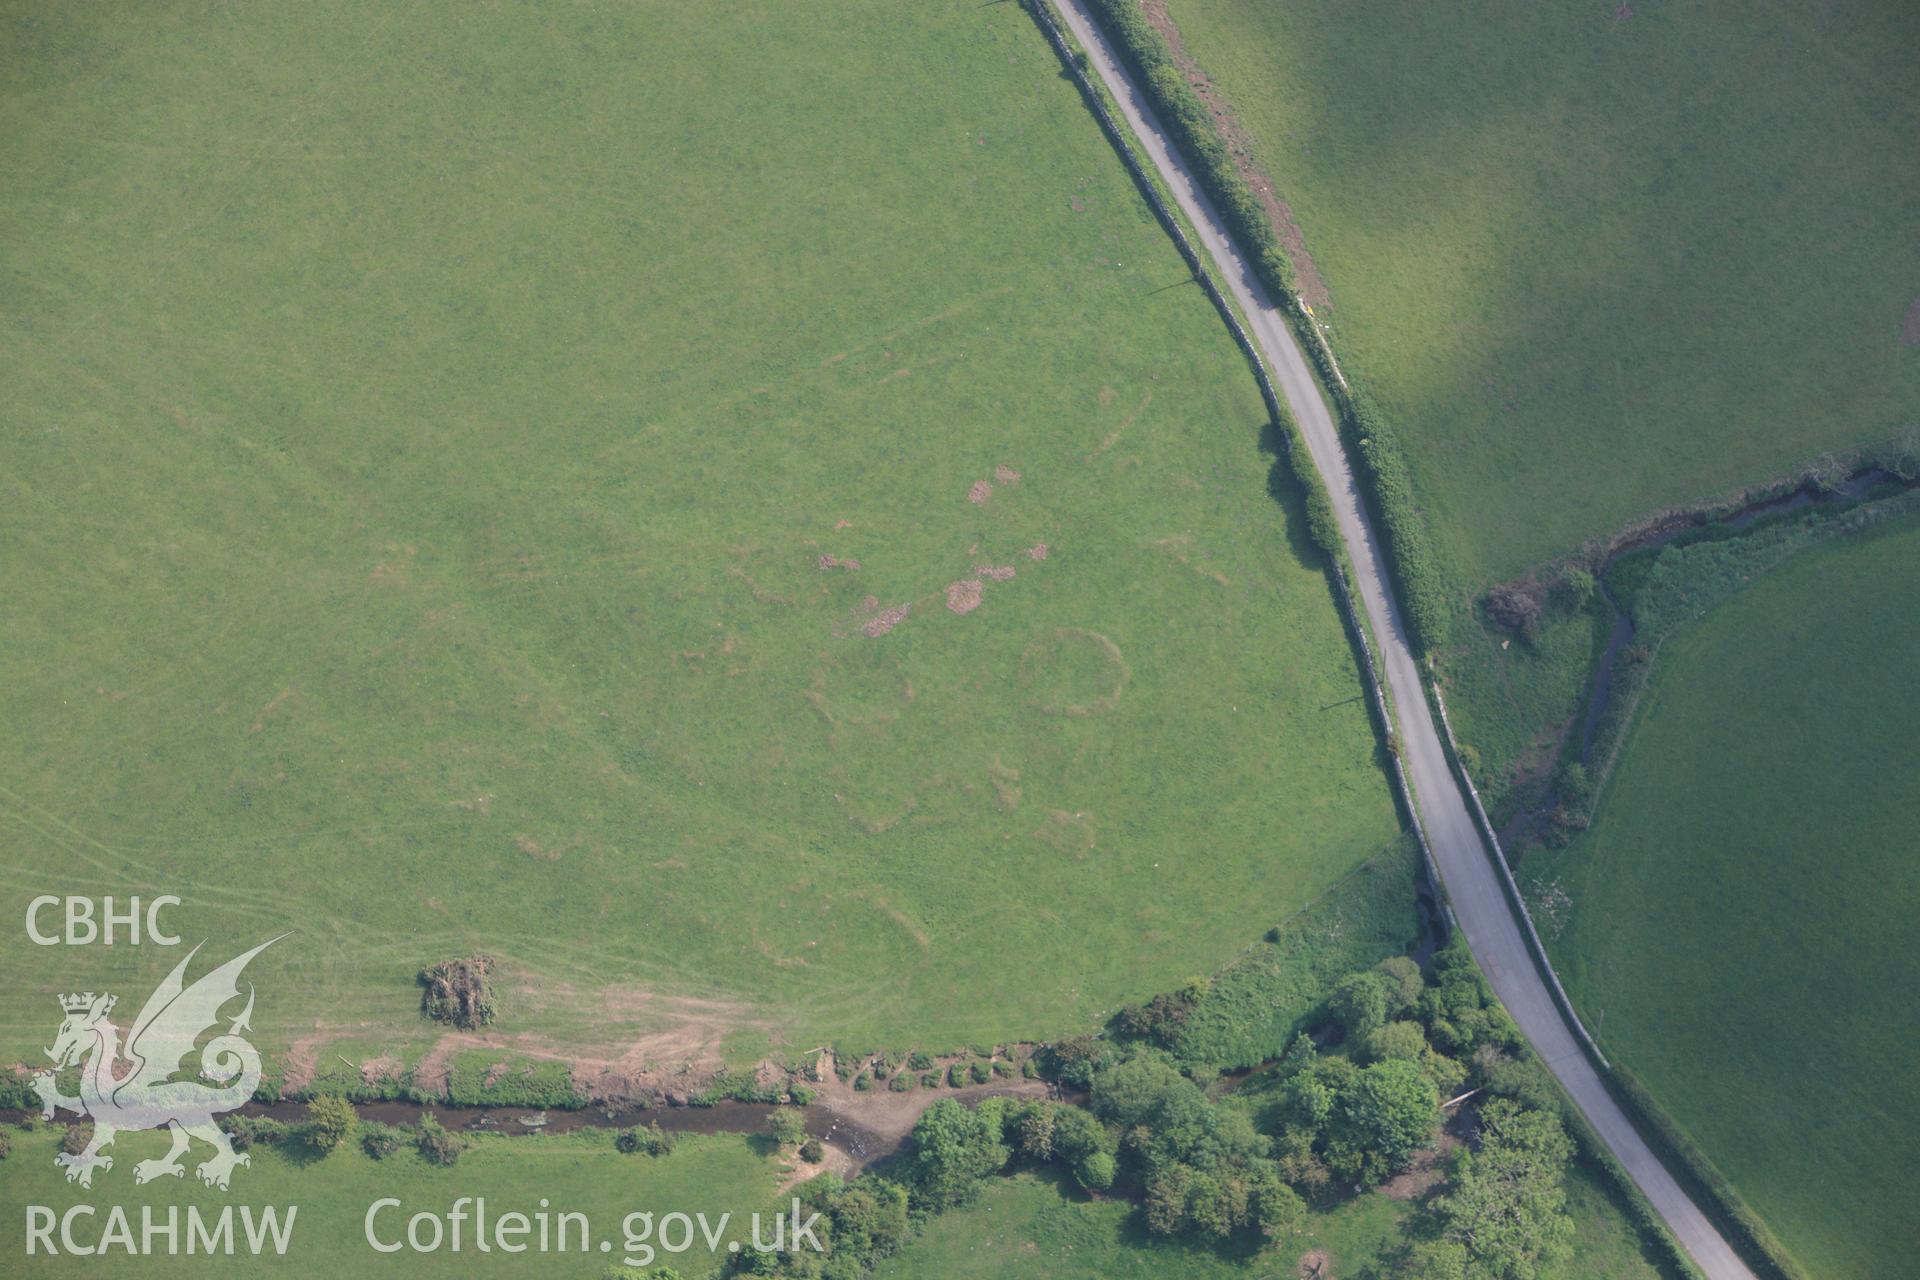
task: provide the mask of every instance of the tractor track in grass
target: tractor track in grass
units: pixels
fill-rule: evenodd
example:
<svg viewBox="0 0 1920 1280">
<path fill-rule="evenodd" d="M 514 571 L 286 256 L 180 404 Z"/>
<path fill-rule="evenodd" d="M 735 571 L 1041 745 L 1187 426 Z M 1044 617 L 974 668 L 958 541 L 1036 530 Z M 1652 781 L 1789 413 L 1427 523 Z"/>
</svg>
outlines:
<svg viewBox="0 0 1920 1280">
<path fill-rule="evenodd" d="M 1460 930 L 1492 986 L 1544 1063 L 1551 1069 L 1600 1139 L 1632 1178 L 1681 1245 L 1710 1280 L 1756 1280 L 1752 1272 L 1655 1153 L 1612 1094 L 1550 986 L 1551 971 L 1530 946 L 1527 931 L 1468 807 L 1432 715 L 1409 632 L 1388 583 L 1383 553 L 1332 415 L 1284 313 L 1260 283 L 1127 71 L 1080 0 L 1060 0 L 1059 12 L 1120 111 L 1133 137 L 1196 230 L 1217 272 L 1230 290 L 1329 490 L 1368 625 L 1377 643 L 1394 704 L 1402 759 L 1414 796 L 1414 807 Z"/>
</svg>

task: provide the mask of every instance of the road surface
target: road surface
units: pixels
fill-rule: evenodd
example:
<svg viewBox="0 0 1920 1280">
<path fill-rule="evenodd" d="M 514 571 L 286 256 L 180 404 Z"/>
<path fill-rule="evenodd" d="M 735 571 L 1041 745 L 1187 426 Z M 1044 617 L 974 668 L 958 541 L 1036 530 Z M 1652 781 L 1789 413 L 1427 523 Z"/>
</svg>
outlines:
<svg viewBox="0 0 1920 1280">
<path fill-rule="evenodd" d="M 1547 987 L 1445 754 L 1399 606 L 1389 588 L 1378 537 L 1365 511 L 1351 466 L 1313 372 L 1286 318 L 1240 256 L 1220 219 L 1080 0 L 1060 0 L 1061 13 L 1116 102 L 1140 147 L 1171 189 L 1246 318 L 1331 497 L 1397 716 L 1402 759 L 1414 792 L 1418 816 L 1461 931 L 1497 994 L 1529 1041 L 1695 1262 L 1713 1280 L 1757 1279 L 1669 1173 L 1604 1086 Z"/>
</svg>

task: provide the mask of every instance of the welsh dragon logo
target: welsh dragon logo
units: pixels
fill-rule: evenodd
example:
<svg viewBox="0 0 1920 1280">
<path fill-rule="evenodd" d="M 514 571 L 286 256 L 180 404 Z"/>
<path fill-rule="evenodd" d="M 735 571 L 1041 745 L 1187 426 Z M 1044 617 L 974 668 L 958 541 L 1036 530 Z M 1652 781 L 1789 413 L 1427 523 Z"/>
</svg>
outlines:
<svg viewBox="0 0 1920 1280">
<path fill-rule="evenodd" d="M 63 1153 L 55 1157 L 69 1181 L 90 1188 L 95 1169 L 111 1171 L 113 1160 L 101 1153 L 119 1133 L 167 1127 L 173 1143 L 165 1157 L 135 1164 L 135 1184 L 184 1173 L 181 1161 L 196 1138 L 214 1149 L 212 1157 L 195 1168 L 201 1182 L 226 1190 L 234 1167 L 251 1163 L 249 1156 L 234 1151 L 228 1136 L 214 1123 L 213 1116 L 236 1109 L 251 1098 L 262 1074 L 260 1055 L 239 1033 L 248 1029 L 254 1001 L 250 984 L 245 1007 L 223 1033 L 199 1049 L 200 1075 L 213 1085 L 190 1079 L 176 1080 L 201 1033 L 217 1024 L 221 1008 L 239 995 L 238 981 L 247 964 L 278 937 L 233 959 L 187 986 L 182 979 L 197 947 L 159 984 L 134 1021 L 126 1041 L 127 1062 L 121 1063 L 119 1030 L 107 1019 L 118 997 L 90 992 L 60 997 L 65 1017 L 53 1047 L 45 1051 L 56 1065 L 31 1079 L 48 1120 L 59 1107 L 93 1119 L 93 1139 L 79 1155 Z M 84 1061 L 78 1098 L 59 1095 L 53 1071 Z"/>
</svg>

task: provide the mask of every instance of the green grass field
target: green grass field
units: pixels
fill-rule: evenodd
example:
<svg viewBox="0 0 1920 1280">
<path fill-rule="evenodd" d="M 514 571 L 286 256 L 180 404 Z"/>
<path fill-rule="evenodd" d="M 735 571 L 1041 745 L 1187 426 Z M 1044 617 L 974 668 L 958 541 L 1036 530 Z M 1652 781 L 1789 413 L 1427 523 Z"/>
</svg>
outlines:
<svg viewBox="0 0 1920 1280">
<path fill-rule="evenodd" d="M 1346 1202 L 1333 1211 L 1310 1213 L 1299 1236 L 1248 1258 L 1182 1243 L 1157 1242 L 1147 1235 L 1129 1205 L 1116 1200 L 1095 1200 L 1035 1176 L 1021 1176 L 989 1184 L 976 1204 L 935 1217 L 904 1252 L 875 1269 L 874 1280 L 910 1280 L 937 1275 L 942 1280 L 1023 1280 L 1266 1280 L 1297 1276 L 1299 1262 L 1311 1253 L 1324 1254 L 1328 1280 L 1387 1277 L 1385 1257 L 1403 1240 L 1401 1228 L 1414 1206 L 1374 1193 Z M 1576 1165 L 1568 1178 L 1568 1210 L 1576 1225 L 1577 1280 L 1664 1280 L 1667 1274 L 1644 1258 L 1640 1242 L 1603 1185 L 1584 1166 Z M 1576 1280 L 1575 1276 L 1552 1275 L 1541 1280 Z"/>
<path fill-rule="evenodd" d="M 1920 319 L 1906 319 L 1920 291 L 1920 245 L 1900 216 L 1920 199 L 1920 154 L 1908 143 L 1920 122 L 1920 13 L 1896 0 L 1830 8 L 1773 1 L 1735 11 L 1707 4 L 1524 3 L 1460 6 L 1246 0 L 1169 0 L 1187 45 L 1253 136 L 1255 154 L 1291 207 L 1331 294 L 1331 337 L 1350 375 L 1376 393 L 1399 434 L 1439 548 L 1464 595 L 1648 515 L 1773 478 L 1823 453 L 1884 439 L 1913 420 L 1920 393 Z"/>
<path fill-rule="evenodd" d="M 1590 832 L 1564 853 L 1529 861 L 1536 887 L 1557 883 L 1571 901 L 1565 930 L 1551 945 L 1558 970 L 1609 1053 L 1634 1072 L 1814 1277 L 1906 1276 L 1920 1222 L 1903 1176 L 1920 1135 L 1920 1090 L 1914 1086 L 1912 997 L 1920 974 L 1907 934 L 1920 883 L 1912 816 L 1920 779 L 1910 743 L 1920 704 L 1912 676 L 1920 656 L 1919 522 L 1912 517 L 1807 550 L 1667 640 Z"/>
<path fill-rule="evenodd" d="M 154 1132 L 120 1138 L 114 1170 L 98 1175 L 92 1194 L 68 1185 L 54 1164 L 61 1128 L 13 1133 L 13 1153 L 0 1164 L 0 1196 L 10 1208 L 0 1221 L 0 1244 L 10 1276 L 206 1276 L 597 1277 L 626 1254 L 629 1213 L 707 1213 L 710 1225 L 729 1212 L 744 1248 L 750 1246 L 750 1215 L 776 1203 L 777 1165 L 744 1137 L 682 1137 L 672 1154 L 659 1158 L 617 1154 L 607 1131 L 538 1138 L 475 1137 L 453 1168 L 434 1167 L 408 1148 L 375 1162 L 354 1145 L 319 1160 L 290 1158 L 274 1148 L 254 1147 L 250 1166 L 236 1170 L 229 1194 L 204 1188 L 192 1177 L 161 1179 L 129 1194 L 134 1160 L 161 1157 L 168 1141 Z M 551 1231 L 562 1211 L 586 1214 L 592 1249 L 580 1252 L 578 1227 L 570 1227 L 567 1251 L 477 1252 L 471 1210 L 457 1254 L 446 1240 L 438 1252 L 380 1252 L 367 1242 L 366 1214 L 376 1201 L 389 1196 L 403 1202 L 374 1216 L 373 1232 L 382 1245 L 403 1242 L 409 1217 L 424 1211 L 444 1217 L 459 1197 L 485 1197 L 490 1221 L 515 1211 L 534 1219 L 545 1198 Z M 162 1235 L 144 1257 L 113 1247 L 86 1259 L 26 1252 L 25 1204 L 64 1214 L 74 1205 L 95 1204 L 97 1215 L 73 1219 L 79 1244 L 98 1242 L 111 1204 L 125 1205 L 136 1241 L 142 1239 L 142 1204 L 163 1223 L 170 1207 L 179 1210 L 179 1255 L 169 1256 Z M 297 1209 L 284 1254 L 187 1255 L 187 1210 L 192 1205 L 211 1223 L 224 1207 L 235 1208 L 235 1238 L 245 1240 L 239 1206 L 274 1207 L 283 1223 L 289 1206 Z M 656 1258 L 692 1277 L 712 1275 L 720 1261 L 699 1242 L 689 1252 Z"/>
<path fill-rule="evenodd" d="M 666 1057 L 848 1041 L 938 1046 L 1085 1030 L 1118 1005 L 1213 968 L 1390 841 L 1396 825 L 1347 644 L 1296 513 L 1270 500 L 1254 382 L 1027 17 L 1012 5 L 682 7 L 392 6 L 7 5 L 0 368 L 0 549 L 8 582 L 0 785 L 11 918 L 33 893 L 181 894 L 173 926 L 222 955 L 296 927 L 259 965 L 265 1036 L 418 1050 L 416 968 L 470 950 L 502 960 L 503 1033 Z M 17 978 L 0 997 L 0 1059 L 29 1058 L 51 1035 L 56 990 L 111 984 L 129 1000 L 178 956 L 156 948 L 36 949 L 13 927 L 0 947 Z"/>
<path fill-rule="evenodd" d="M 1288 1256 L 1317 1248 L 1329 1251 L 1335 1262 L 1334 1276 L 1352 1276 L 1349 1265 L 1372 1260 L 1397 1238 L 1397 1225 L 1410 1207 L 1372 1194 L 1329 1214 L 1314 1214 L 1295 1251 L 1292 1244 L 1247 1258 L 1188 1243 L 1156 1241 L 1146 1233 L 1132 1207 L 1124 1201 L 1091 1199 L 1048 1180 L 1025 1175 L 989 1184 L 976 1204 L 935 1217 L 908 1248 L 876 1269 L 873 1280 L 911 1280 L 938 1275 L 943 1280 L 1022 1280 L 1250 1280 L 1293 1273 Z"/>
</svg>

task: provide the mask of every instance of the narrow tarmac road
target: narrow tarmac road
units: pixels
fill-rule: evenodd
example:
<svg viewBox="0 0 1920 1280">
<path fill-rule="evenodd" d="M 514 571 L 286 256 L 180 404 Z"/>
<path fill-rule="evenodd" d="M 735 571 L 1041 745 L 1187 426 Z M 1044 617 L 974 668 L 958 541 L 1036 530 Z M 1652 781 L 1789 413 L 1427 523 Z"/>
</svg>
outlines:
<svg viewBox="0 0 1920 1280">
<path fill-rule="evenodd" d="M 1692 1258 L 1711 1280 L 1756 1280 L 1755 1276 L 1669 1173 L 1604 1086 L 1548 989 L 1453 774 L 1426 699 L 1419 668 L 1397 602 L 1390 593 L 1378 538 L 1365 511 L 1352 469 L 1313 371 L 1283 314 L 1242 259 L 1216 213 L 1080 0 L 1060 0 L 1060 11 L 1121 111 L 1138 144 L 1171 189 L 1244 314 L 1331 494 L 1361 599 L 1377 644 L 1397 716 L 1403 763 L 1415 794 L 1417 811 L 1461 931 L 1496 992 L 1542 1060 L 1547 1064 Z"/>
</svg>

